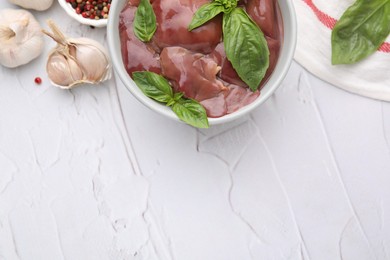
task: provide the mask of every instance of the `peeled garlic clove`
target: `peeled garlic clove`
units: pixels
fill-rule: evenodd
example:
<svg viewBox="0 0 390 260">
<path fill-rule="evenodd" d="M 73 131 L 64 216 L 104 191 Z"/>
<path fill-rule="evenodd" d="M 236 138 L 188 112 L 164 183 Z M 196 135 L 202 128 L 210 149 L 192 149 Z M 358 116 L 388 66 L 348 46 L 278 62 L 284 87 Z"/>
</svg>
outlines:
<svg viewBox="0 0 390 260">
<path fill-rule="evenodd" d="M 0 11 L 0 64 L 7 67 L 12 68 L 25 64 L 39 56 L 42 52 L 44 43 L 42 37 L 41 28 L 39 24 L 35 19 L 32 14 L 27 11 L 23 10 L 4 9 Z"/>
<path fill-rule="evenodd" d="M 111 75 L 110 61 L 108 57 L 109 57 L 103 46 L 99 43 L 93 40 L 86 38 L 80 38 L 76 39 L 70 39 L 68 40 L 71 45 L 70 50 L 70 54 L 76 59 L 84 74 L 84 79 L 93 83 L 97 83 L 108 79 Z"/>
<path fill-rule="evenodd" d="M 69 58 L 58 52 L 53 51 L 49 56 L 46 67 L 47 72 L 49 78 L 53 84 L 62 88 L 71 88 L 74 84 L 83 80 L 83 75 L 82 71 L 76 62 L 71 58 Z"/>
<path fill-rule="evenodd" d="M 52 5 L 53 1 L 54 0 L 8 0 L 10 3 L 18 5 L 26 9 L 33 9 L 38 11 L 42 11 L 47 9 Z"/>
</svg>

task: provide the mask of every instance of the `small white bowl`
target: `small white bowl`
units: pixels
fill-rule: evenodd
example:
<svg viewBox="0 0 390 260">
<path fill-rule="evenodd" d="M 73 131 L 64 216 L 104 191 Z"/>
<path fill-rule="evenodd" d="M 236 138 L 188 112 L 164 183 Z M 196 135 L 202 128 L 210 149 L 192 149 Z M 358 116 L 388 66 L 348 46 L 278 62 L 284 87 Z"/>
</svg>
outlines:
<svg viewBox="0 0 390 260">
<path fill-rule="evenodd" d="M 76 13 L 75 9 L 71 6 L 71 4 L 66 2 L 66 0 L 58 0 L 58 1 L 61 6 L 66 12 L 69 16 L 81 23 L 83 24 L 92 26 L 97 27 L 105 27 L 107 24 L 107 20 L 109 19 L 102 19 L 96 20 L 88 18 L 85 18 L 81 15 Z M 110 12 L 111 14 L 111 9 Z"/>
<path fill-rule="evenodd" d="M 283 22 L 284 33 L 282 46 L 277 64 L 269 79 L 263 87 L 260 96 L 254 101 L 248 105 L 230 114 L 217 118 L 208 118 L 210 126 L 229 122 L 239 118 L 249 113 L 268 99 L 281 84 L 290 67 L 293 57 L 296 45 L 297 35 L 297 27 L 295 11 L 291 0 L 278 0 L 282 16 Z M 122 59 L 120 42 L 118 26 L 119 22 L 119 15 L 128 0 L 117 0 L 112 2 L 110 10 L 110 15 L 108 19 L 107 32 L 108 46 L 113 65 L 121 80 L 129 91 L 142 103 L 153 110 L 171 119 L 182 122 L 177 117 L 170 108 L 155 101 L 147 97 L 137 86 L 126 71 Z"/>
</svg>

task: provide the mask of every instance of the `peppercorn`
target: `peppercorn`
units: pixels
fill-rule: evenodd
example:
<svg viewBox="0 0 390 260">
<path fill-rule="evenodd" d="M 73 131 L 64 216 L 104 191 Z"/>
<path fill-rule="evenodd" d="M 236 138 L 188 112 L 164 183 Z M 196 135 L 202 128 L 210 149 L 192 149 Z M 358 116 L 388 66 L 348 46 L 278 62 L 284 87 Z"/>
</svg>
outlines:
<svg viewBox="0 0 390 260">
<path fill-rule="evenodd" d="M 42 83 L 42 79 L 40 77 L 36 77 L 34 80 L 35 83 L 39 85 L 40 84 Z"/>
<path fill-rule="evenodd" d="M 66 0 L 67 3 L 71 4 L 72 8 L 75 9 L 75 12 L 85 18 L 94 19 L 98 20 L 99 19 L 107 19 L 110 8 L 111 2 L 113 0 Z"/>
</svg>

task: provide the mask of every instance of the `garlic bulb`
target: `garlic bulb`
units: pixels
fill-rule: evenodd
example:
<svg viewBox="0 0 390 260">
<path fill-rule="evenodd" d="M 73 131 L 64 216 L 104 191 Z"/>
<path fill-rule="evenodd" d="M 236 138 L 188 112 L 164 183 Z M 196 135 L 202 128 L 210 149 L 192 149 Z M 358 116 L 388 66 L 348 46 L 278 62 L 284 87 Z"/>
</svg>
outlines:
<svg viewBox="0 0 390 260">
<path fill-rule="evenodd" d="M 33 9 L 38 11 L 42 11 L 47 9 L 52 5 L 53 1 L 54 0 L 8 0 L 10 3 L 15 4 L 22 7 L 26 9 Z"/>
<path fill-rule="evenodd" d="M 111 76 L 111 65 L 109 57 L 103 46 L 94 40 L 86 38 L 79 38 L 75 39 L 71 38 L 66 38 L 54 23 L 53 21 L 49 20 L 47 25 L 52 29 L 53 33 L 43 30 L 44 33 L 49 36 L 57 42 L 57 46 L 49 53 L 46 68 L 49 78 L 54 85 L 64 89 L 68 89 L 83 83 L 88 83 L 92 84 L 99 83 L 110 78 Z"/>
<path fill-rule="evenodd" d="M 4 9 L 0 11 L 0 64 L 7 67 L 13 68 L 27 63 L 39 56 L 43 50 L 43 43 L 41 28 L 39 24 L 35 19 L 32 14 L 24 10 Z"/>
</svg>

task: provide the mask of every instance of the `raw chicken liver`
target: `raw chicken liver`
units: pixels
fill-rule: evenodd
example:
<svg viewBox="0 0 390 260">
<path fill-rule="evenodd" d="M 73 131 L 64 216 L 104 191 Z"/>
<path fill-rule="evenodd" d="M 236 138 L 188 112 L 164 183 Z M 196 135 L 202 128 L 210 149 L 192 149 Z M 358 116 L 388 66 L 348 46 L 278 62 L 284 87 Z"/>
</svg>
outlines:
<svg viewBox="0 0 390 260">
<path fill-rule="evenodd" d="M 122 59 L 126 69 L 130 76 L 134 71 L 141 71 L 143 70 L 152 71 L 156 73 L 161 73 L 160 64 L 158 60 L 158 55 L 154 49 L 153 49 L 151 44 L 146 44 L 142 42 L 134 35 L 132 23 L 133 23 L 136 7 L 129 5 L 127 5 L 120 15 L 119 25 L 119 29 L 121 44 Z"/>
<path fill-rule="evenodd" d="M 210 2 L 207 0 L 154 0 L 152 5 L 155 12 L 158 26 L 153 41 L 161 48 L 172 46 L 180 46 L 193 51 L 205 53 L 210 53 L 221 40 L 222 33 L 221 16 L 219 16 L 202 26 L 190 32 L 188 28 L 194 14 L 198 8 L 204 4 Z"/>
</svg>

